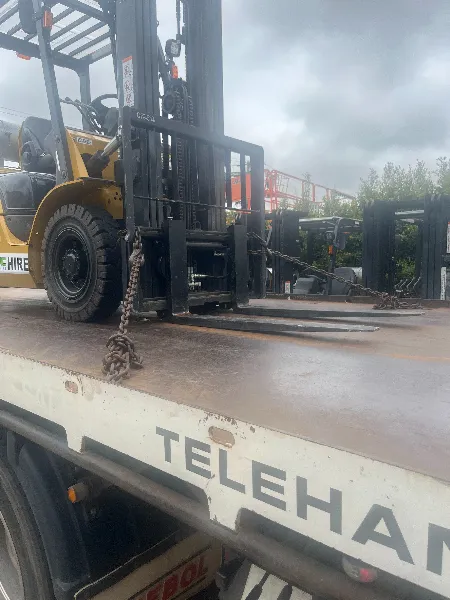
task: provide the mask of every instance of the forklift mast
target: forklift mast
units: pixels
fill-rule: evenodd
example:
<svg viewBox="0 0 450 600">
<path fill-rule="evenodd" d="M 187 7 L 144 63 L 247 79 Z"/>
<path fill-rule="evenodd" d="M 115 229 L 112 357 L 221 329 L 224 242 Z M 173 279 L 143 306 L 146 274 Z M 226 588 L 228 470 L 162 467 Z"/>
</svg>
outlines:
<svg viewBox="0 0 450 600">
<path fill-rule="evenodd" d="M 160 264 L 165 255 L 171 289 L 152 262 L 145 262 L 141 276 L 142 305 L 144 312 L 161 309 L 161 295 L 169 299 L 168 311 L 173 314 L 186 312 L 194 306 L 232 305 L 248 302 L 247 226 L 260 234 L 264 232 L 264 161 L 262 148 L 224 137 L 221 0 L 209 0 L 176 2 L 177 36 L 166 43 L 164 56 L 158 36 L 155 0 L 135 0 L 116 4 L 117 67 L 123 155 L 126 223 L 129 238 L 133 239 L 136 226 L 140 230 L 144 246 L 144 255 L 156 257 Z M 232 208 L 231 189 L 232 154 L 236 155 L 240 169 L 250 159 L 252 174 L 252 210 L 228 231 L 224 208 Z M 261 298 L 265 292 L 263 258 L 255 257 L 251 274 L 253 293 Z M 184 46 L 186 58 L 186 81 L 177 77 L 174 59 L 179 56 L 181 42 Z M 134 157 L 136 146 L 140 147 L 136 178 Z M 163 96 L 160 104 L 160 78 L 163 83 Z M 242 209 L 250 209 L 245 200 Z"/>
<path fill-rule="evenodd" d="M 74 179 L 55 73 L 55 66 L 70 68 L 79 75 L 81 103 L 91 103 L 89 69 L 91 64 L 110 54 L 113 60 L 119 108 L 118 131 L 112 146 L 119 149 L 119 159 L 114 163 L 115 182 L 122 190 L 126 238 L 123 242 L 123 289 L 126 289 L 129 271 L 128 259 L 137 230 L 142 240 L 145 262 L 141 271 L 140 288 L 135 308 L 138 312 L 183 313 L 198 307 L 229 306 L 247 303 L 250 295 L 262 298 L 265 294 L 265 261 L 262 255 L 249 255 L 248 231 L 264 236 L 264 154 L 262 148 L 224 135 L 224 120 L 221 0 L 173 0 L 176 34 L 163 45 L 158 35 L 157 0 L 98 0 L 98 8 L 92 0 L 9 0 L 0 16 L 0 47 L 41 59 L 52 124 L 57 168 L 57 185 Z M 242 177 L 241 212 L 232 206 L 231 180 L 233 165 L 242 171 L 251 166 L 251 189 L 247 190 L 247 179 Z M 65 35 L 81 23 L 88 25 L 86 37 L 81 32 L 65 40 Z M 180 77 L 175 62 L 185 50 L 185 78 Z M 73 21 L 54 32 L 52 25 L 71 14 Z M 21 18 L 5 32 L 1 26 L 16 13 Z M 89 122 L 83 117 L 83 128 L 89 130 Z M 236 217 L 230 227 L 230 215 Z"/>
</svg>

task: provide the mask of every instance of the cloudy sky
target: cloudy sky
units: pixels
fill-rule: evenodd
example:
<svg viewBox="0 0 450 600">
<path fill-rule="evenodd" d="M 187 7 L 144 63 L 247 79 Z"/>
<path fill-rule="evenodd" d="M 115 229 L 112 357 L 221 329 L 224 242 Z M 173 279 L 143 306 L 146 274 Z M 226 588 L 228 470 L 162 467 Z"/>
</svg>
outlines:
<svg viewBox="0 0 450 600">
<path fill-rule="evenodd" d="M 267 165 L 300 176 L 308 171 L 316 182 L 350 192 L 357 190 L 360 177 L 366 175 L 370 167 L 381 168 L 388 159 L 406 165 L 422 158 L 432 167 L 437 156 L 450 154 L 450 0 L 223 0 L 226 134 L 262 144 L 265 148 Z M 21 61 L 11 53 L 0 51 L 0 118 L 16 120 L 29 113 L 46 117 L 47 109 L 40 66 L 37 60 Z M 164 39 L 175 34 L 174 0 L 159 0 L 160 35 Z M 113 89 L 113 80 L 106 60 L 93 68 L 93 95 Z M 61 96 L 77 96 L 76 76 L 58 69 Z M 76 115 L 67 112 L 67 119 L 76 122 Z"/>
</svg>

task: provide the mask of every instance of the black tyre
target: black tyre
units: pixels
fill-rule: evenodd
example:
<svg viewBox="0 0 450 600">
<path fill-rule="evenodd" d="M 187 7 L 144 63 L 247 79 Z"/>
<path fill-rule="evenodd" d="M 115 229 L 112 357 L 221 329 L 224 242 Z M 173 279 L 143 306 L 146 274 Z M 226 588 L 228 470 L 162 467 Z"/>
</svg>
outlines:
<svg viewBox="0 0 450 600">
<path fill-rule="evenodd" d="M 6 464 L 0 458 L 0 598 L 8 598 L 12 600 L 50 600 L 54 598 L 51 581 L 45 556 L 32 513 L 24 498 L 23 492 L 15 477 Z"/>
<path fill-rule="evenodd" d="M 121 264 L 121 255 L 117 222 L 103 209 L 70 204 L 63 206 L 55 212 L 49 221 L 44 234 L 42 250 L 42 262 L 44 285 L 49 298 L 59 315 L 67 321 L 91 321 L 105 318 L 116 312 L 122 297 Z"/>
</svg>

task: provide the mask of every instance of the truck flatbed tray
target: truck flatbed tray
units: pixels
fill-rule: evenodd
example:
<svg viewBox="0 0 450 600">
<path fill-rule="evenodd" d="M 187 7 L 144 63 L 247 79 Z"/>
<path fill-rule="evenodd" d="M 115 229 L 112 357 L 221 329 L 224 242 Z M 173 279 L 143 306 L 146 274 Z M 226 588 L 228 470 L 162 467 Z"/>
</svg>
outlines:
<svg viewBox="0 0 450 600">
<path fill-rule="evenodd" d="M 450 401 L 450 310 L 434 309 L 407 318 L 355 316 L 356 304 L 349 305 L 352 322 L 380 326 L 376 332 L 267 335 L 175 325 L 151 320 L 132 324 L 130 332 L 145 365 L 121 386 L 106 384 L 100 368 L 107 338 L 117 329 L 118 316 L 103 324 L 71 324 L 57 319 L 43 292 L 0 289 L 0 399 L 64 425 L 69 446 L 78 452 L 83 450 L 83 438 L 87 437 L 203 488 L 208 496 L 211 519 L 233 530 L 240 510 L 248 509 L 321 542 L 450 598 L 449 560 L 441 560 L 447 544 L 450 548 L 450 487 Z M 372 507 L 394 514 L 406 547 L 392 549 L 393 532 L 384 513 L 376 520 Z M 330 488 L 342 494 L 341 518 L 345 526 L 330 523 Z M 266 300 L 257 306 L 326 309 L 329 304 Z M 389 533 L 363 540 L 370 519 Z M 299 509 L 301 481 L 308 483 L 308 514 Z M 312 496 L 325 500 L 321 505 L 314 504 Z"/>
<path fill-rule="evenodd" d="M 198 407 L 222 415 L 357 453 L 450 481 L 450 311 L 444 308 L 425 311 L 423 316 L 404 318 L 350 319 L 361 324 L 380 326 L 380 330 L 373 333 L 349 333 L 289 335 L 268 335 L 207 329 L 149 321 L 131 324 L 130 333 L 144 362 L 144 369 L 134 371 L 124 386 L 172 401 Z M 0 289 L 0 349 L 30 359 L 102 379 L 101 364 L 107 338 L 117 330 L 118 317 L 105 324 L 72 324 L 58 320 L 44 294 L 39 291 Z M 259 306 L 295 309 L 336 309 L 336 304 L 267 300 L 254 303 Z M 338 310 L 355 312 L 355 304 L 343 304 Z M 360 305 L 361 311 L 367 311 L 367 305 Z"/>
</svg>

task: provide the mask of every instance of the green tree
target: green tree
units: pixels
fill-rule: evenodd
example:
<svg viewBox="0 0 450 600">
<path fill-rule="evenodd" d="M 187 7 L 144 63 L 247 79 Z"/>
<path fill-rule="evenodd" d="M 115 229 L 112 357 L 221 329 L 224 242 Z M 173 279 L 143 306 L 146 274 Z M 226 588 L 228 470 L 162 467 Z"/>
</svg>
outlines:
<svg viewBox="0 0 450 600">
<path fill-rule="evenodd" d="M 358 219 L 362 218 L 362 207 L 361 202 L 357 199 L 352 200 L 348 199 L 343 199 L 336 194 L 332 192 L 329 198 L 325 197 L 323 199 L 322 207 L 320 210 L 320 216 L 337 216 Z"/>
<path fill-rule="evenodd" d="M 434 173 L 436 180 L 436 187 L 435 191 L 441 193 L 450 193 L 450 159 L 446 157 L 439 157 L 437 160 L 437 167 Z"/>
<path fill-rule="evenodd" d="M 306 173 L 302 176 L 305 181 L 302 187 L 302 193 L 300 197 L 293 203 L 292 209 L 297 211 L 309 213 L 311 204 L 311 197 L 312 193 L 311 186 L 311 177 L 310 173 Z"/>
<path fill-rule="evenodd" d="M 431 193 L 435 190 L 435 185 L 431 171 L 427 168 L 424 161 L 417 161 L 415 165 L 407 168 L 402 167 L 391 162 L 387 162 L 380 176 L 374 169 L 370 170 L 367 179 L 362 179 L 360 185 L 357 200 L 360 206 L 375 200 L 397 200 L 401 198 L 422 196 L 426 194 Z"/>
</svg>

